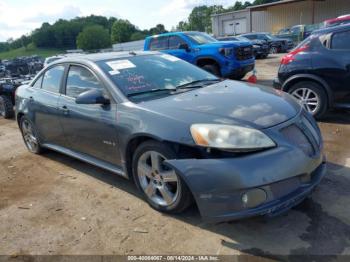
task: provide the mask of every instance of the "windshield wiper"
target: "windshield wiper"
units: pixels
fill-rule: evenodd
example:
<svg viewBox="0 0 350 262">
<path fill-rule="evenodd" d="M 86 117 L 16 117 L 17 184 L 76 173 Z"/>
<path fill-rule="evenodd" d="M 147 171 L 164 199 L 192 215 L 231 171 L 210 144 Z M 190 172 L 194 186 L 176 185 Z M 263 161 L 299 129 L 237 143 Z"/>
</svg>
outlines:
<svg viewBox="0 0 350 262">
<path fill-rule="evenodd" d="M 166 92 L 164 91 L 169 92 L 176 91 L 175 87 L 174 89 L 170 89 L 158 88 L 160 89 L 155 89 L 147 90 L 139 92 L 131 93 L 127 95 L 127 97 L 131 97 L 140 95 L 150 93 Z"/>
<path fill-rule="evenodd" d="M 198 88 L 202 87 L 207 84 L 210 83 L 215 82 L 219 82 L 222 80 L 218 78 L 214 78 L 216 79 L 207 79 L 197 80 L 181 85 L 177 86 L 176 89 L 181 89 L 194 88 Z"/>
</svg>

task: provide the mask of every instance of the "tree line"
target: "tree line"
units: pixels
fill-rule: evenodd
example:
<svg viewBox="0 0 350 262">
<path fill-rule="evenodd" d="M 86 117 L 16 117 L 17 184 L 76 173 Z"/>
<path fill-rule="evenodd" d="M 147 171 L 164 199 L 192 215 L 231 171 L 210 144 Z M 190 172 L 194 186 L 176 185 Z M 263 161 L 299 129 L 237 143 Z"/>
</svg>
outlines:
<svg viewBox="0 0 350 262">
<path fill-rule="evenodd" d="M 107 48 L 111 46 L 111 44 L 139 40 L 143 39 L 147 36 L 166 32 L 164 25 L 159 24 L 148 30 L 141 30 L 127 20 L 122 19 L 118 19 L 114 17 L 106 18 L 108 17 L 91 15 L 87 17 L 79 17 L 69 20 L 61 19 L 52 24 L 47 23 L 43 23 L 41 27 L 36 29 L 28 35 L 24 35 L 17 39 L 10 39 L 0 44 L 0 52 L 23 47 L 27 47 L 31 45 L 41 48 L 46 48 L 69 49 L 80 48 L 85 50 L 89 50 Z"/>
<path fill-rule="evenodd" d="M 113 44 L 139 40 L 143 39 L 147 36 L 167 32 L 163 24 L 159 24 L 148 30 L 141 30 L 127 20 L 109 17 L 91 15 L 86 17 L 79 17 L 69 20 L 61 19 L 52 24 L 44 23 L 28 35 L 23 35 L 17 39 L 10 39 L 6 42 L 0 43 L 0 52 L 16 49 L 21 47 L 30 48 L 34 47 L 45 48 L 70 49 L 80 48 L 86 50 L 90 50 L 108 48 Z M 236 1 L 234 5 L 226 8 L 220 5 L 206 6 L 206 5 L 194 7 L 187 20 L 179 22 L 172 30 L 185 31 L 190 30 L 197 31 L 212 32 L 211 15 L 225 12 L 241 10 L 249 6 L 262 4 L 280 1 L 281 0 L 254 0 L 253 2 L 245 1 Z"/>
</svg>

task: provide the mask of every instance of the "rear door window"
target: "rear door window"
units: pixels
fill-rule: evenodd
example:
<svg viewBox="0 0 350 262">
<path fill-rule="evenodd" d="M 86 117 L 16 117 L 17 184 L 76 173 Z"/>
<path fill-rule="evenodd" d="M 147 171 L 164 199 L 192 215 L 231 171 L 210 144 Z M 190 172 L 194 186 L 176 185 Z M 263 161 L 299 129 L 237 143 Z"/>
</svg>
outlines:
<svg viewBox="0 0 350 262">
<path fill-rule="evenodd" d="M 168 49 L 168 37 L 155 37 L 151 39 L 150 44 L 150 50 L 164 50 Z"/>
<path fill-rule="evenodd" d="M 49 69 L 45 72 L 42 84 L 42 89 L 47 91 L 55 93 L 59 93 L 60 89 L 61 82 L 64 72 L 65 67 L 62 65 L 58 65 L 60 66 L 56 66 Z"/>
<path fill-rule="evenodd" d="M 345 31 L 343 32 L 335 33 L 332 38 L 331 47 L 331 49 L 336 50 L 350 50 L 350 31 Z"/>
</svg>

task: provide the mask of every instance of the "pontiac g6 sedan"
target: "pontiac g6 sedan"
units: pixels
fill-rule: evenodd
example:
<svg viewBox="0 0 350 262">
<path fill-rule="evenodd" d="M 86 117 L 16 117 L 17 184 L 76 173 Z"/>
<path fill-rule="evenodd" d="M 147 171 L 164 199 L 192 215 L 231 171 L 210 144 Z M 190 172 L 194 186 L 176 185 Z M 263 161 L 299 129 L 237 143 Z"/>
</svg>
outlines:
<svg viewBox="0 0 350 262">
<path fill-rule="evenodd" d="M 205 219 L 212 221 L 223 221 L 258 215 L 274 216 L 296 205 L 309 195 L 325 174 L 325 166 L 322 150 L 322 140 L 319 128 L 311 116 L 288 94 L 268 88 L 229 80 L 222 80 L 207 72 L 175 57 L 155 52 L 93 54 L 59 60 L 42 70 L 29 85 L 21 86 L 16 92 L 16 116 L 26 145 L 30 152 L 38 154 L 45 149 L 54 150 L 108 170 L 133 180 L 151 207 L 163 212 L 174 213 L 181 212 L 194 202 Z"/>
</svg>

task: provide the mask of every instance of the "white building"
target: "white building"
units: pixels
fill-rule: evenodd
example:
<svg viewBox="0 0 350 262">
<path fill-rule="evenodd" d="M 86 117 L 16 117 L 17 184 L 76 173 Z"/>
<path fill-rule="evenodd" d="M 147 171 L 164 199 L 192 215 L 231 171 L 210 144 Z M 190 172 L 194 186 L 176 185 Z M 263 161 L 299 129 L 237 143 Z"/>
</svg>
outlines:
<svg viewBox="0 0 350 262">
<path fill-rule="evenodd" d="M 300 24 L 311 24 L 320 23 L 325 20 L 337 17 L 346 14 L 350 14 L 350 0 L 283 0 L 278 2 L 250 7 L 244 10 L 212 15 L 212 22 L 213 34 L 216 36 L 221 36 L 251 32 L 271 32 L 275 33 L 283 28 L 289 27 Z"/>
</svg>

